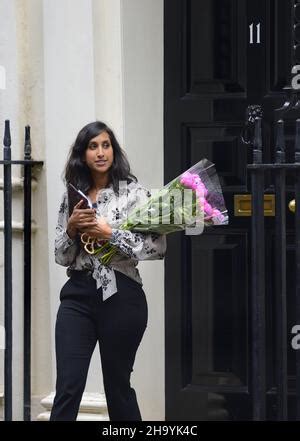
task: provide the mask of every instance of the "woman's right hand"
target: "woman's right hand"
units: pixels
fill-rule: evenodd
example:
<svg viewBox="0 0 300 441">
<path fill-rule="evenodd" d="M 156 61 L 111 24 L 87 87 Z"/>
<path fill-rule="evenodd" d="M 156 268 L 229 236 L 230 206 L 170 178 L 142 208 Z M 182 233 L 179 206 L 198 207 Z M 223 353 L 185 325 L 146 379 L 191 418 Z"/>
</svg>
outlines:
<svg viewBox="0 0 300 441">
<path fill-rule="evenodd" d="M 84 209 L 80 208 L 85 200 L 81 199 L 74 207 L 72 214 L 68 220 L 67 231 L 69 237 L 74 238 L 79 230 L 83 227 L 92 227 L 97 225 L 96 214 L 95 209 L 88 208 Z"/>
</svg>

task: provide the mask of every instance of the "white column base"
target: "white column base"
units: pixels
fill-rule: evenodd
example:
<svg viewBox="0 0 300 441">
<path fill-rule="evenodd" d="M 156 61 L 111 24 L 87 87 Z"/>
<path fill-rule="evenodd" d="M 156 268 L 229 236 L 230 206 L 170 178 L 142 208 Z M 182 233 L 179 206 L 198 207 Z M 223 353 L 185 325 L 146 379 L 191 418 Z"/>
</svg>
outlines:
<svg viewBox="0 0 300 441">
<path fill-rule="evenodd" d="M 77 417 L 77 421 L 109 421 L 109 418 L 107 410 L 107 405 L 106 401 L 105 394 L 93 393 L 84 393 L 82 399 Z M 51 411 L 55 394 L 53 391 L 49 395 L 41 400 L 41 405 L 47 410 L 39 414 L 37 418 L 38 421 L 49 421 Z"/>
</svg>

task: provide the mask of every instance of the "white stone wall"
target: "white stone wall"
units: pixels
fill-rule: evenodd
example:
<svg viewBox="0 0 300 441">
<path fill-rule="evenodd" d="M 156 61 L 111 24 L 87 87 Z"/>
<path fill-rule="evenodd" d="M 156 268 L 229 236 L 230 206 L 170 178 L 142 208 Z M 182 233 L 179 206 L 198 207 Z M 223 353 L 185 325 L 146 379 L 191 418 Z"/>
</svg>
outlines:
<svg viewBox="0 0 300 441">
<path fill-rule="evenodd" d="M 44 93 L 43 58 L 42 23 L 41 17 L 42 3 L 38 1 L 20 1 L 0 0 L 0 63 L 6 70 L 6 88 L 0 91 L 0 135 L 2 143 L 5 118 L 11 120 L 12 150 L 12 159 L 23 158 L 24 126 L 30 124 L 32 131 L 33 158 L 37 160 L 45 160 L 44 127 Z M 32 236 L 32 272 L 33 278 L 32 297 L 32 392 L 46 393 L 53 385 L 49 377 L 50 368 L 51 342 L 49 331 L 51 327 L 49 312 L 48 259 L 47 230 L 47 191 L 44 172 L 41 173 L 36 190 L 33 185 L 33 197 L 32 216 L 37 225 L 37 230 Z M 23 394 L 23 310 L 22 306 L 23 288 L 23 246 L 22 233 L 15 230 L 13 234 L 13 396 L 13 420 L 21 420 L 23 416 L 22 402 Z M 12 169 L 12 175 L 17 185 L 13 188 L 13 225 L 23 222 L 23 206 L 21 185 L 22 167 L 14 165 Z M 4 284 L 0 286 L 1 310 L 0 322 L 4 324 Z M 3 235 L 1 233 L 0 261 L 2 282 L 4 272 Z M 1 363 L 1 387 L 3 387 L 3 357 Z M 1 195 L 1 219 L 3 222 L 3 199 Z M 1 166 L 1 189 L 3 183 Z"/>
<path fill-rule="evenodd" d="M 45 161 L 33 194 L 33 217 L 37 225 L 32 243 L 33 276 L 32 297 L 32 394 L 45 399 L 54 390 L 55 380 L 54 326 L 59 300 L 59 291 L 66 279 L 65 269 L 54 262 L 54 235 L 58 209 L 63 189 L 61 176 L 70 146 L 83 125 L 96 119 L 103 120 L 111 126 L 128 155 L 133 171 L 142 183 L 150 188 L 157 188 L 163 185 L 163 0 L 0 0 L 0 65 L 6 69 L 6 90 L 0 89 L 0 138 L 3 138 L 4 119 L 11 119 L 14 159 L 23 155 L 23 131 L 26 124 L 31 125 L 32 133 L 33 159 Z M 136 389 L 143 419 L 148 420 L 164 420 L 164 281 L 163 262 L 156 261 L 139 263 L 149 307 L 148 326 L 138 351 L 132 377 L 132 384 Z M 22 235 L 15 232 L 14 237 L 14 379 L 14 420 L 22 419 L 22 281 Z M 86 389 L 88 393 L 103 392 L 100 358 L 97 347 L 93 356 Z M 22 221 L 22 191 L 14 193 L 14 220 Z M 3 285 L 0 289 L 0 324 L 3 323 Z M 3 274 L 3 245 L 0 249 L 0 270 Z M 21 176 L 21 168 L 13 167 L 13 176 Z M 3 354 L 2 350 L 0 386 L 3 381 Z"/>
</svg>

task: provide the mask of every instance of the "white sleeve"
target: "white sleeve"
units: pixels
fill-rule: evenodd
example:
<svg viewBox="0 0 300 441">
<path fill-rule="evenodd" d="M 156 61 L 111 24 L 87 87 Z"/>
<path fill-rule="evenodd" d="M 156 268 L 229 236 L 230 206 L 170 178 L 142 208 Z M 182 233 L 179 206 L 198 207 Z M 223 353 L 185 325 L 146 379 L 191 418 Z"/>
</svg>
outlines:
<svg viewBox="0 0 300 441">
<path fill-rule="evenodd" d="M 76 255 L 78 245 L 76 240 L 69 237 L 66 230 L 69 216 L 68 209 L 68 199 L 67 192 L 65 192 L 62 198 L 59 210 L 55 238 L 55 262 L 63 266 L 69 266 L 73 261 Z"/>
</svg>

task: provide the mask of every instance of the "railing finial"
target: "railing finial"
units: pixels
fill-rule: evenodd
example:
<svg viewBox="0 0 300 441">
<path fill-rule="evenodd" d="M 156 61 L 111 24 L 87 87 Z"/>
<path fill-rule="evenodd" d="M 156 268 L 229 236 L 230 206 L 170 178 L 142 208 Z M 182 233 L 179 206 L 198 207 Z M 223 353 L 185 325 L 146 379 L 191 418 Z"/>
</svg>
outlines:
<svg viewBox="0 0 300 441">
<path fill-rule="evenodd" d="M 262 163 L 262 142 L 261 123 L 262 119 L 260 117 L 256 117 L 255 120 L 255 129 L 253 145 L 254 149 L 253 150 L 253 163 Z"/>
<path fill-rule="evenodd" d="M 284 130 L 284 121 L 281 119 L 277 121 L 276 146 L 276 153 L 275 157 L 276 163 L 284 163 L 285 161 L 285 149 Z"/>
<path fill-rule="evenodd" d="M 10 122 L 9 120 L 5 120 L 5 125 L 4 136 L 3 143 L 5 147 L 10 147 L 11 145 L 11 141 L 10 126 Z"/>
<path fill-rule="evenodd" d="M 25 128 L 25 135 L 24 152 L 24 159 L 31 159 L 31 146 L 30 131 L 30 127 L 28 124 Z"/>
</svg>

